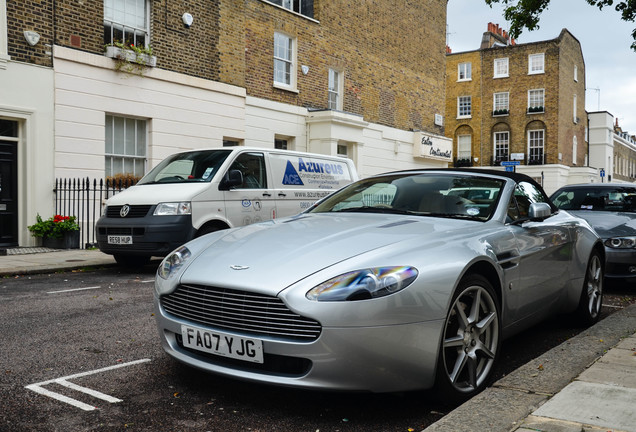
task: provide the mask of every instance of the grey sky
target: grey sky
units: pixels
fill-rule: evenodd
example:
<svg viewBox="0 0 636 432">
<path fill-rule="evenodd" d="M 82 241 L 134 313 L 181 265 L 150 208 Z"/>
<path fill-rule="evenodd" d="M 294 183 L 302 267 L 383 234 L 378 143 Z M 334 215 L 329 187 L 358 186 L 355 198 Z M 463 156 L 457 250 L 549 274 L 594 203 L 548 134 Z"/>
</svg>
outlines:
<svg viewBox="0 0 636 432">
<path fill-rule="evenodd" d="M 581 43 L 586 69 L 586 110 L 591 111 L 607 111 L 617 118 L 621 127 L 636 136 L 636 53 L 629 48 L 632 42 L 631 34 L 636 24 L 622 21 L 619 14 L 612 8 L 605 8 L 601 11 L 587 4 L 585 0 L 551 0 L 550 7 L 542 14 L 539 29 L 531 32 L 525 30 L 517 40 L 518 43 L 527 43 L 557 38 L 563 28 L 567 28 Z M 487 29 L 488 22 L 499 24 L 501 28 L 508 30 L 510 26 L 503 18 L 503 6 L 499 4 L 491 8 L 482 0 L 448 0 L 448 43 L 454 53 L 478 49 L 481 41 L 481 36 Z M 600 91 L 592 90 L 597 87 Z"/>
</svg>

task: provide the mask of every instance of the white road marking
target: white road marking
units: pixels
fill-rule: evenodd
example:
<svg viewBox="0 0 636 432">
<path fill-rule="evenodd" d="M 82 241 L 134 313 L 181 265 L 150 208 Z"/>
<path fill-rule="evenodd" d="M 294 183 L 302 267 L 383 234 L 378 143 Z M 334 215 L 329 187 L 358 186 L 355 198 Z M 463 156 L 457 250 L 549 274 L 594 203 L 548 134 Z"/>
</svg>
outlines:
<svg viewBox="0 0 636 432">
<path fill-rule="evenodd" d="M 153 279 L 149 280 L 146 280 L 140 282 L 142 283 L 153 283 L 156 281 Z"/>
<path fill-rule="evenodd" d="M 47 294 L 53 294 L 71 292 L 78 291 L 89 290 L 98 289 L 102 287 L 100 286 L 93 286 L 91 287 L 87 287 L 72 289 L 63 290 L 47 292 Z"/>
<path fill-rule="evenodd" d="M 619 309 L 624 309 L 624 307 L 623 306 L 609 305 L 603 304 L 602 307 L 614 308 Z"/>
<path fill-rule="evenodd" d="M 97 370 L 84 372 L 64 377 L 49 380 L 25 386 L 25 388 L 68 404 L 86 411 L 91 411 L 98 408 L 58 393 L 43 388 L 43 386 L 54 383 L 108 402 L 113 403 L 122 402 L 122 400 L 105 394 L 95 390 L 91 389 L 69 382 L 68 380 L 96 374 L 142 363 L 149 362 L 151 359 L 142 359 L 103 368 Z"/>
</svg>

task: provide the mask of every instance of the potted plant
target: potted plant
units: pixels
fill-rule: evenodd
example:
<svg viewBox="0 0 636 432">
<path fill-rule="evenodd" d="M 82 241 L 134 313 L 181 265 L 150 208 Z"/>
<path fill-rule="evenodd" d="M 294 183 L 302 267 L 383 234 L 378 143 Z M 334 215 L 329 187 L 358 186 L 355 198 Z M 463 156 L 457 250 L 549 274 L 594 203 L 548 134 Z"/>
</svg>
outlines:
<svg viewBox="0 0 636 432">
<path fill-rule="evenodd" d="M 34 225 L 28 226 L 32 236 L 42 238 L 42 246 L 57 249 L 79 249 L 79 225 L 77 224 L 75 216 L 67 216 L 57 215 L 45 220 L 38 214 Z"/>
</svg>

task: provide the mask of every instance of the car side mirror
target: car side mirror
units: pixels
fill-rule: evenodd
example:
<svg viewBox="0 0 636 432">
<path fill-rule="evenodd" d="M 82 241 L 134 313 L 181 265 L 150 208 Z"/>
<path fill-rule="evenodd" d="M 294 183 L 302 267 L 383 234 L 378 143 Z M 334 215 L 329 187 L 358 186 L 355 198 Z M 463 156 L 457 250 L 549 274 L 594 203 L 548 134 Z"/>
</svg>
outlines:
<svg viewBox="0 0 636 432">
<path fill-rule="evenodd" d="M 229 170 L 224 176 L 219 186 L 219 190 L 229 190 L 234 187 L 241 185 L 243 182 L 243 176 L 241 170 Z"/>
<path fill-rule="evenodd" d="M 551 206 L 547 203 L 532 203 L 529 208 L 528 216 L 530 220 L 535 221 L 541 221 L 551 216 L 552 210 Z"/>
</svg>

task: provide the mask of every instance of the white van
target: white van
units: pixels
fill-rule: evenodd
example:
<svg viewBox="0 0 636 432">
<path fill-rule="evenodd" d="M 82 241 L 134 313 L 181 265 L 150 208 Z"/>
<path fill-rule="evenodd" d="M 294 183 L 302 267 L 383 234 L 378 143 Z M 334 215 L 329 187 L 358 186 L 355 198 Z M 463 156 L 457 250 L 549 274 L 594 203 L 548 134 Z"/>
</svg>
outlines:
<svg viewBox="0 0 636 432">
<path fill-rule="evenodd" d="M 183 152 L 170 156 L 153 169 L 135 185 L 109 199 L 103 214 L 96 225 L 98 247 L 102 252 L 113 255 L 118 263 L 128 265 L 143 265 L 153 256 L 164 256 L 180 245 L 198 236 L 215 231 L 297 214 L 309 207 L 317 200 L 358 179 L 353 162 L 346 158 L 280 150 L 240 147 L 227 147 Z"/>
</svg>

